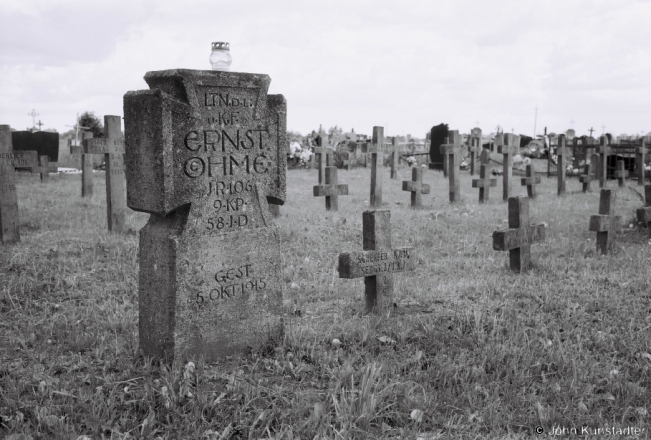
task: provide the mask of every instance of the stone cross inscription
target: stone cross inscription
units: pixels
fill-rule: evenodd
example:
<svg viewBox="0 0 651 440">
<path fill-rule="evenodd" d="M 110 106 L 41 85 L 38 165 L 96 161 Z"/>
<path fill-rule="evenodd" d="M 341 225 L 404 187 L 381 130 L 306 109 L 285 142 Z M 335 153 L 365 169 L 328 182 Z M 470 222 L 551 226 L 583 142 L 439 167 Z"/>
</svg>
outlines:
<svg viewBox="0 0 651 440">
<path fill-rule="evenodd" d="M 503 155 L 503 200 L 506 201 L 510 198 L 512 175 L 512 166 L 513 156 L 518 153 L 520 141 L 520 136 L 508 133 L 504 135 L 504 143 L 498 144 L 497 151 L 498 153 Z"/>
<path fill-rule="evenodd" d="M 121 232 L 125 231 L 126 206 L 124 163 L 125 143 L 121 130 L 121 117 L 105 115 L 104 138 L 85 138 L 82 143 L 85 156 L 96 154 L 103 154 L 105 159 L 106 173 L 106 193 L 108 230 L 114 232 Z"/>
<path fill-rule="evenodd" d="M 444 154 L 447 165 L 448 163 L 447 169 L 449 181 L 449 200 L 452 204 L 460 201 L 459 167 L 458 165 L 459 159 L 464 149 L 461 136 L 457 130 L 449 130 L 448 140 L 446 144 L 441 145 L 440 150 L 442 154 Z"/>
<path fill-rule="evenodd" d="M 541 183 L 541 177 L 535 175 L 535 171 L 533 165 L 530 164 L 526 166 L 526 177 L 521 178 L 521 185 L 527 187 L 527 194 L 530 199 L 534 199 L 536 196 L 536 190 L 535 186 Z"/>
<path fill-rule="evenodd" d="M 642 208 L 638 208 L 636 212 L 638 223 L 644 224 L 650 237 L 651 237 L 651 185 L 645 185 L 645 206 Z"/>
<path fill-rule="evenodd" d="M 316 197 L 325 197 L 325 202 L 326 210 L 331 211 L 338 211 L 338 196 L 343 195 L 348 195 L 348 184 L 338 184 L 337 169 L 335 166 L 330 166 L 325 168 L 325 183 L 322 185 L 313 186 L 313 195 Z"/>
<path fill-rule="evenodd" d="M 414 270 L 416 262 L 416 258 L 412 247 L 392 248 L 390 210 L 363 211 L 363 247 L 364 251 L 339 254 L 338 269 L 340 278 L 353 278 L 364 277 L 366 310 L 370 312 L 384 313 L 389 307 L 391 298 L 393 294 L 393 273 Z"/>
<path fill-rule="evenodd" d="M 148 224 L 140 231 L 139 320 L 139 346 L 147 356 L 204 357 L 208 362 L 229 355 L 255 349 L 281 333 L 282 275 L 279 231 L 269 213 L 268 202 L 284 204 L 286 189 L 286 101 L 282 95 L 267 95 L 270 78 L 265 74 L 177 69 L 147 73 L 144 78 L 152 90 L 129 92 L 124 96 L 127 176 L 127 202 L 131 209 L 151 213 Z"/>
<path fill-rule="evenodd" d="M 422 194 L 430 194 L 430 185 L 422 183 L 423 175 L 423 169 L 419 167 L 413 167 L 412 170 L 412 181 L 402 181 L 402 190 L 411 192 L 411 208 L 422 208 Z"/>
<path fill-rule="evenodd" d="M 509 229 L 504 231 L 497 231 L 493 232 L 493 249 L 503 251 L 509 250 L 510 269 L 517 272 L 520 272 L 527 269 L 531 266 L 531 257 L 530 248 L 531 244 L 545 241 L 545 225 L 541 224 L 533 225 L 529 223 L 529 199 L 524 197 L 518 197 L 512 197 L 508 199 L 508 219 Z"/>
<path fill-rule="evenodd" d="M 596 247 L 597 251 L 605 255 L 611 249 L 614 242 L 616 232 L 619 228 L 621 217 L 614 215 L 614 209 L 616 198 L 616 193 L 612 190 L 602 189 L 600 195 L 599 214 L 590 216 L 589 230 L 597 233 Z"/>
</svg>

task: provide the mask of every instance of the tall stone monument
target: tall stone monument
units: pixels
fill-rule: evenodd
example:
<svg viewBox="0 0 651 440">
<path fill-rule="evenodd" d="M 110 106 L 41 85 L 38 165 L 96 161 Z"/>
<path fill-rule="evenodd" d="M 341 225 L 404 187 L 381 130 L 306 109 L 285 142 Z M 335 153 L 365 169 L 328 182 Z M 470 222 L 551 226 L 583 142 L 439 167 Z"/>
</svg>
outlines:
<svg viewBox="0 0 651 440">
<path fill-rule="evenodd" d="M 126 93 L 124 98 L 127 204 L 131 209 L 150 213 L 149 223 L 140 231 L 139 318 L 139 347 L 149 356 L 183 359 L 202 355 L 208 361 L 254 349 L 281 332 L 282 278 L 279 231 L 269 212 L 268 202 L 283 205 L 286 193 L 286 101 L 282 95 L 267 95 L 270 78 L 263 74 L 177 69 L 147 73 L 144 78 L 151 89 Z"/>
</svg>

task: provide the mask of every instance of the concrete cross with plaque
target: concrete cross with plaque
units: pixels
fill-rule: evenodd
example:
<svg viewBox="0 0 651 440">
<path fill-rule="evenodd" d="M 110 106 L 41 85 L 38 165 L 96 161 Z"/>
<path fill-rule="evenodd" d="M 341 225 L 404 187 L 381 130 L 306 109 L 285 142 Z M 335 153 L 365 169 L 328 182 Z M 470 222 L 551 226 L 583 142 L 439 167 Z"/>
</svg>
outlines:
<svg viewBox="0 0 651 440">
<path fill-rule="evenodd" d="M 114 232 L 123 232 L 125 229 L 126 207 L 124 161 L 125 144 L 124 137 L 121 132 L 121 117 L 105 115 L 104 120 L 104 138 L 86 138 L 82 142 L 85 157 L 94 154 L 103 154 L 105 159 L 106 173 L 106 193 L 108 230 Z M 92 177 L 92 165 L 90 173 Z"/>
<path fill-rule="evenodd" d="M 531 255 L 530 248 L 531 244 L 545 241 L 545 224 L 540 224 L 534 225 L 529 223 L 529 199 L 521 196 L 518 197 L 510 197 L 508 200 L 508 221 L 509 229 L 502 231 L 497 231 L 493 232 L 493 249 L 501 251 L 509 250 L 510 269 L 517 272 L 521 272 L 531 267 Z"/>
<path fill-rule="evenodd" d="M 129 208 L 151 214 L 148 223 L 140 232 L 139 264 L 139 345 L 146 356 L 183 358 L 203 356 L 209 363 L 227 355 L 255 350 L 282 334 L 282 288 L 284 283 L 281 264 L 280 232 L 269 213 L 268 202 L 283 205 L 286 194 L 287 105 L 283 95 L 267 95 L 270 79 L 268 75 L 236 72 L 177 69 L 147 73 L 144 78 L 151 90 L 129 92 L 124 96 L 126 151 L 127 200 Z"/>
<path fill-rule="evenodd" d="M 444 156 L 447 164 L 447 170 L 449 181 L 449 200 L 452 204 L 460 201 L 459 167 L 458 165 L 460 157 L 464 150 L 464 146 L 462 143 L 462 138 L 458 131 L 459 130 L 449 130 L 448 139 L 446 144 L 441 145 L 440 150 Z"/>
<path fill-rule="evenodd" d="M 638 208 L 636 212 L 638 222 L 644 225 L 647 229 L 649 235 L 651 238 L 651 185 L 648 184 L 644 186 L 645 192 L 645 206 L 642 208 Z"/>
<path fill-rule="evenodd" d="M 535 185 L 541 184 L 541 180 L 540 176 L 536 176 L 534 168 L 532 164 L 526 165 L 526 177 L 521 178 L 521 185 L 527 187 L 527 194 L 530 199 L 534 199 L 536 196 L 536 192 Z"/>
<path fill-rule="evenodd" d="M 423 169 L 419 167 L 412 167 L 412 181 L 402 181 L 402 190 L 411 192 L 411 208 L 422 208 L 422 194 L 430 194 L 430 185 L 422 183 L 423 175 Z"/>
<path fill-rule="evenodd" d="M 519 152 L 520 136 L 508 133 L 504 135 L 504 141 L 500 144 L 498 144 L 497 151 L 498 153 L 503 155 L 503 200 L 506 201 L 510 198 L 512 175 L 512 166 L 513 156 Z"/>
<path fill-rule="evenodd" d="M 608 253 L 614 242 L 616 232 L 620 227 L 621 217 L 614 215 L 614 208 L 616 200 L 616 194 L 613 190 L 601 189 L 599 207 L 599 214 L 590 216 L 589 230 L 597 233 L 596 250 L 604 255 Z"/>
<path fill-rule="evenodd" d="M 363 251 L 343 253 L 339 255 L 338 266 L 339 277 L 348 279 L 364 277 L 366 310 L 370 312 L 383 313 L 390 309 L 390 302 L 394 292 L 393 273 L 415 270 L 416 258 L 412 247 L 392 248 L 390 210 L 373 210 L 363 212 Z"/>
</svg>

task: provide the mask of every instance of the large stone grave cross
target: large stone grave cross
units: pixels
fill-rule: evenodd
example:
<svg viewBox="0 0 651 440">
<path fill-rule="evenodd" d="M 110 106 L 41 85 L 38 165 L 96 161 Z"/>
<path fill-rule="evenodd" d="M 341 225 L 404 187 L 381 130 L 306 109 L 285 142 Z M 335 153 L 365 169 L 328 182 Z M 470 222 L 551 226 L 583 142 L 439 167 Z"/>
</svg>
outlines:
<svg viewBox="0 0 651 440">
<path fill-rule="evenodd" d="M 337 169 L 335 166 L 329 166 L 325 168 L 325 183 L 321 185 L 313 186 L 313 195 L 316 197 L 325 196 L 325 202 L 326 210 L 330 211 L 338 211 L 338 195 L 348 195 L 348 184 L 338 184 Z"/>
<path fill-rule="evenodd" d="M 562 134 L 558 136 L 557 157 L 557 194 L 560 196 L 565 194 L 566 190 L 566 165 L 565 160 L 569 152 L 566 146 L 566 140 L 565 135 Z"/>
<path fill-rule="evenodd" d="M 641 145 L 636 148 L 636 168 L 637 173 L 638 185 L 644 185 L 645 181 L 645 155 L 646 151 L 645 140 L 643 137 Z"/>
<path fill-rule="evenodd" d="M 590 191 L 590 184 L 593 179 L 592 167 L 592 163 L 586 163 L 584 166 L 584 174 L 583 174 L 579 177 L 579 181 L 583 184 L 582 186 L 582 190 L 584 193 Z"/>
<path fill-rule="evenodd" d="M 643 224 L 647 227 L 647 231 L 650 237 L 651 235 L 651 185 L 645 185 L 645 206 L 642 208 L 638 208 L 636 212 L 638 222 Z"/>
<path fill-rule="evenodd" d="M 114 232 L 123 232 L 125 228 L 126 207 L 124 163 L 125 142 L 121 130 L 121 120 L 120 116 L 105 115 L 104 138 L 88 138 L 83 140 L 84 155 L 103 154 L 105 159 L 106 173 L 106 193 L 108 230 Z M 92 175 L 92 166 L 89 174 Z"/>
<path fill-rule="evenodd" d="M 286 101 L 282 95 L 267 95 L 271 78 L 264 74 L 177 69 L 146 73 L 145 80 L 152 89 L 127 93 L 124 97 L 128 204 L 130 208 L 150 214 L 149 223 L 140 231 L 139 266 L 139 345 L 146 356 L 174 356 L 181 359 L 203 356 L 207 362 L 260 347 L 281 333 L 282 287 L 280 232 L 269 214 L 268 201 L 278 204 L 284 203 L 286 191 Z"/>
<path fill-rule="evenodd" d="M 608 138 L 605 136 L 601 136 L 599 145 L 596 149 L 596 151 L 599 156 L 598 172 L 599 184 L 600 188 L 605 188 L 607 181 L 607 166 L 609 150 L 608 142 Z"/>
<path fill-rule="evenodd" d="M 372 142 L 363 144 L 363 152 L 370 156 L 371 169 L 370 192 L 370 206 L 376 208 L 381 207 L 382 203 L 382 163 L 384 136 L 383 132 L 384 128 L 379 126 L 373 126 Z"/>
<path fill-rule="evenodd" d="M 540 176 L 536 176 L 534 166 L 530 164 L 526 166 L 526 177 L 521 178 L 521 185 L 527 187 L 527 194 L 530 199 L 534 199 L 536 196 L 536 190 L 535 185 L 540 184 L 541 180 Z"/>
<path fill-rule="evenodd" d="M 469 145 L 470 159 L 470 175 L 473 176 L 475 175 L 475 163 L 477 159 L 480 155 L 483 149 L 482 144 L 482 131 L 480 127 L 476 127 L 471 130 L 470 137 L 468 141 Z"/>
<path fill-rule="evenodd" d="M 399 160 L 401 151 L 401 147 L 398 143 L 396 135 L 391 138 L 391 153 L 392 151 L 390 170 L 391 168 L 390 177 L 392 179 L 398 179 L 397 171 L 399 166 Z"/>
<path fill-rule="evenodd" d="M 529 223 L 529 199 L 521 196 L 518 197 L 512 197 L 508 199 L 508 219 L 509 229 L 502 231 L 497 231 L 493 232 L 493 249 L 503 251 L 509 250 L 510 269 L 517 272 L 520 272 L 527 269 L 531 266 L 531 261 L 530 244 L 542 242 L 545 240 L 545 224 L 540 224 L 534 225 Z"/>
<path fill-rule="evenodd" d="M 452 203 L 460 202 L 459 168 L 458 164 L 459 158 L 463 151 L 462 138 L 458 131 L 459 130 L 450 130 L 448 136 L 448 140 L 446 144 L 441 145 L 440 150 L 444 156 L 447 164 L 447 170 L 449 181 L 449 201 Z"/>
<path fill-rule="evenodd" d="M 370 312 L 384 313 L 390 307 L 390 303 L 393 292 L 393 273 L 414 270 L 416 262 L 416 257 L 413 252 L 413 247 L 392 248 L 390 210 L 374 210 L 363 212 L 363 251 L 339 254 L 338 267 L 339 277 L 348 279 L 364 277 L 366 310 Z"/>
<path fill-rule="evenodd" d="M 412 167 L 412 181 L 402 181 L 402 190 L 411 192 L 411 208 L 422 208 L 422 194 L 430 194 L 430 185 L 422 183 L 423 173 L 423 169 L 419 167 Z"/>
<path fill-rule="evenodd" d="M 20 242 L 18 204 L 16 188 L 15 167 L 33 167 L 37 160 L 37 151 L 13 151 L 11 129 L 9 125 L 0 125 L 0 244 L 8 244 Z"/>
<path fill-rule="evenodd" d="M 497 178 L 491 178 L 488 172 L 488 163 L 483 163 L 483 159 L 480 168 L 480 179 L 472 179 L 472 188 L 479 188 L 479 203 L 486 203 L 489 199 L 489 195 L 490 187 L 495 187 L 497 184 Z M 485 151 L 481 153 L 484 157 L 484 153 L 489 154 L 488 150 L 484 150 Z"/>
<path fill-rule="evenodd" d="M 510 198 L 512 175 L 512 166 L 513 156 L 518 153 L 519 150 L 520 136 L 508 133 L 504 135 L 504 142 L 498 144 L 497 151 L 498 153 L 503 155 L 503 200 L 506 201 Z"/>
<path fill-rule="evenodd" d="M 625 179 L 629 176 L 629 172 L 625 168 L 625 164 L 623 160 L 618 160 L 617 163 L 617 169 L 615 173 L 615 177 L 617 178 L 619 187 L 624 187 L 625 185 Z"/>
<path fill-rule="evenodd" d="M 614 242 L 614 235 L 619 228 L 621 217 L 614 215 L 614 208 L 616 200 L 616 193 L 612 190 L 602 189 L 600 195 L 599 214 L 590 216 L 589 231 L 597 232 L 596 249 L 606 255 Z"/>
</svg>

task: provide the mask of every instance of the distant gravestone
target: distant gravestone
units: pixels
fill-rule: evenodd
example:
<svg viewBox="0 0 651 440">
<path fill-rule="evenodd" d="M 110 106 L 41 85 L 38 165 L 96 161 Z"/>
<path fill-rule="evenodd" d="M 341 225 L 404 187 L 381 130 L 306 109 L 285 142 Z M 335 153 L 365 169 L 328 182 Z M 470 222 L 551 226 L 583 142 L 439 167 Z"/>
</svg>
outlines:
<svg viewBox="0 0 651 440">
<path fill-rule="evenodd" d="M 643 137 L 642 140 L 641 145 L 636 148 L 636 169 L 637 179 L 638 185 L 644 185 L 646 173 L 645 169 L 645 165 L 646 149 L 645 140 Z"/>
<path fill-rule="evenodd" d="M 586 163 L 584 166 L 584 174 L 583 174 L 579 177 L 579 181 L 583 184 L 582 186 L 582 190 L 584 193 L 590 191 L 590 184 L 593 179 L 592 172 L 592 163 Z"/>
<path fill-rule="evenodd" d="M 58 162 L 59 148 L 59 133 L 53 132 L 38 131 L 34 132 L 26 131 L 15 131 L 11 133 L 12 139 L 13 151 L 36 151 L 38 156 L 47 155 L 50 163 Z M 52 172 L 57 172 L 57 169 L 52 169 Z"/>
<path fill-rule="evenodd" d="M 144 78 L 152 90 L 129 92 L 124 96 L 128 206 L 134 210 L 150 213 L 149 223 L 140 231 L 139 266 L 139 344 L 145 355 L 154 357 L 173 356 L 179 359 L 202 356 L 210 362 L 228 355 L 257 349 L 282 333 L 282 278 L 280 233 L 269 213 L 268 200 L 282 205 L 286 192 L 286 101 L 282 95 L 267 95 L 270 78 L 264 74 L 177 69 L 147 73 Z"/>
<path fill-rule="evenodd" d="M 606 184 L 607 174 L 607 166 L 609 150 L 608 142 L 608 138 L 605 136 L 601 136 L 599 145 L 596 149 L 596 151 L 599 156 L 598 172 L 599 184 L 600 188 L 605 188 Z"/>
<path fill-rule="evenodd" d="M 590 216 L 589 230 L 597 233 L 596 247 L 597 251 L 603 254 L 607 254 L 611 248 L 614 241 L 614 235 L 619 228 L 621 217 L 614 215 L 614 209 L 616 198 L 616 194 L 613 190 L 602 189 L 600 195 L 599 214 Z"/>
<path fill-rule="evenodd" d="M 339 277 L 348 279 L 364 277 L 366 310 L 370 312 L 384 313 L 389 309 L 391 297 L 393 296 L 393 273 L 414 270 L 416 262 L 412 247 L 392 248 L 390 210 L 363 211 L 363 247 L 364 251 L 339 254 L 338 267 Z"/>
<path fill-rule="evenodd" d="M 617 178 L 619 187 L 624 187 L 625 185 L 625 180 L 628 176 L 629 175 L 628 170 L 625 170 L 625 164 L 623 160 L 618 160 L 617 163 L 617 169 L 615 173 L 615 177 Z"/>
<path fill-rule="evenodd" d="M 527 194 L 530 199 L 534 199 L 536 196 L 536 190 L 535 186 L 541 183 L 541 178 L 535 175 L 535 171 L 533 165 L 530 164 L 526 166 L 526 177 L 521 179 L 521 185 L 527 187 Z"/>
<path fill-rule="evenodd" d="M 448 165 L 447 170 L 449 181 L 449 200 L 452 204 L 460 201 L 459 167 L 458 165 L 460 157 L 463 151 L 462 138 L 457 130 L 449 130 L 448 140 L 446 144 L 441 145 L 441 151 L 446 158 Z"/>
<path fill-rule="evenodd" d="M 83 140 L 84 155 L 103 154 L 105 158 L 106 170 L 106 194 L 108 231 L 121 232 L 125 231 L 126 207 L 124 161 L 125 144 L 121 129 L 121 117 L 105 115 L 104 138 L 87 138 Z"/>
<path fill-rule="evenodd" d="M 325 168 L 325 180 L 324 184 L 315 186 L 313 188 L 313 195 L 316 197 L 325 197 L 325 202 L 326 210 L 331 211 L 338 211 L 338 196 L 343 195 L 348 195 L 348 184 L 338 184 L 337 169 L 335 166 L 330 166 Z"/>
<path fill-rule="evenodd" d="M 402 181 L 402 190 L 411 192 L 411 208 L 422 208 L 422 194 L 430 194 L 430 185 L 422 183 L 423 176 L 423 172 L 422 168 L 418 167 L 412 167 L 412 181 Z"/>
<path fill-rule="evenodd" d="M 364 153 L 370 154 L 371 171 L 370 192 L 370 206 L 376 208 L 382 206 L 382 180 L 381 171 L 383 151 L 382 148 L 384 141 L 384 128 L 379 126 L 374 126 L 373 129 L 372 142 L 369 144 L 364 144 Z"/>
<path fill-rule="evenodd" d="M 651 185 L 645 185 L 645 204 L 643 208 L 638 208 L 636 212 L 638 222 L 644 225 L 647 229 L 647 231 L 651 238 Z"/>
<path fill-rule="evenodd" d="M 476 127 L 471 130 L 470 137 L 468 141 L 469 145 L 470 159 L 470 175 L 473 176 L 475 175 L 475 163 L 477 159 L 480 155 L 483 149 L 482 142 L 482 131 L 480 127 Z"/>
<path fill-rule="evenodd" d="M 566 159 L 569 153 L 569 152 L 566 146 L 566 140 L 565 135 L 561 134 L 558 138 L 557 157 L 557 195 L 561 196 L 565 194 L 566 190 Z"/>
<path fill-rule="evenodd" d="M 503 200 L 506 201 L 510 198 L 512 175 L 512 166 L 513 156 L 518 153 L 519 147 L 519 136 L 508 133 L 504 137 L 504 143 L 498 144 L 497 151 L 498 153 L 503 155 Z"/>
<path fill-rule="evenodd" d="M 497 231 L 493 232 L 493 249 L 503 251 L 509 250 L 510 269 L 517 272 L 520 272 L 527 269 L 531 266 L 531 259 L 530 248 L 531 244 L 545 241 L 545 225 L 541 224 L 533 225 L 529 223 L 529 199 L 522 197 L 512 197 L 508 199 L 508 219 L 509 229 L 504 231 Z"/>
</svg>

